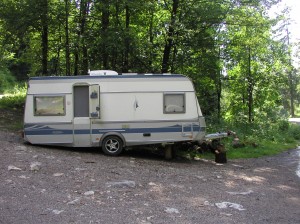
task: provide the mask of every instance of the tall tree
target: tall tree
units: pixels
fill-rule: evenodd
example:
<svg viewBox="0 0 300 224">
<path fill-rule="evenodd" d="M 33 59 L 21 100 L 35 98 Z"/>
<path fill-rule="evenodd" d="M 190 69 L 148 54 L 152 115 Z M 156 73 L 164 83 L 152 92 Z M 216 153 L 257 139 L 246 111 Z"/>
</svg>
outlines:
<svg viewBox="0 0 300 224">
<path fill-rule="evenodd" d="M 176 20 L 179 7 L 179 4 L 180 0 L 172 0 L 171 3 L 171 16 L 170 21 L 168 25 L 165 43 L 163 54 L 162 65 L 161 73 L 165 73 L 169 72 L 170 62 L 170 58 L 171 50 L 173 46 L 174 43 L 175 33 Z"/>
<path fill-rule="evenodd" d="M 90 11 L 90 0 L 80 0 L 80 2 L 77 2 L 77 7 L 79 8 L 78 23 L 77 21 L 78 26 L 77 31 L 77 38 L 75 47 L 74 58 L 74 75 L 85 74 L 89 73 L 88 72 L 88 51 L 86 43 L 87 36 L 85 36 L 86 34 L 87 19 Z M 79 70 L 79 64 L 82 64 L 81 65 L 81 69 Z M 80 63 L 80 55 L 82 59 Z"/>
<path fill-rule="evenodd" d="M 40 10 L 41 30 L 41 37 L 42 55 L 42 75 L 45 75 L 45 77 L 48 73 L 48 30 L 49 32 L 48 25 L 49 21 L 48 16 L 48 0 L 40 0 L 38 1 L 39 5 L 38 9 Z"/>
<path fill-rule="evenodd" d="M 69 30 L 69 25 L 70 7 L 70 0 L 66 0 L 64 1 L 65 3 L 65 63 L 66 67 L 65 72 L 66 75 L 71 75 L 71 70 L 70 53 L 70 47 Z"/>
</svg>

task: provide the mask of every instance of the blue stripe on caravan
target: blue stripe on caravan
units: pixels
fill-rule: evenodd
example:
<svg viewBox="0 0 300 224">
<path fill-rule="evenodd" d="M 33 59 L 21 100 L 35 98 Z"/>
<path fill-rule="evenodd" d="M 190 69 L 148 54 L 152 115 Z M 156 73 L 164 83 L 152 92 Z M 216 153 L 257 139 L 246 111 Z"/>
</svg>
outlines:
<svg viewBox="0 0 300 224">
<path fill-rule="evenodd" d="M 92 134 L 104 134 L 108 132 L 112 132 L 129 133 L 133 134 L 134 133 L 161 133 L 172 132 L 170 133 L 182 132 L 182 126 L 178 125 L 173 126 L 157 128 L 140 128 L 118 129 L 94 129 L 92 130 Z M 28 135 L 68 135 L 73 134 L 73 130 L 71 129 L 56 129 L 45 126 L 44 127 L 38 126 L 37 126 L 33 128 L 29 126 L 25 127 L 25 134 Z M 194 125 L 192 129 L 190 128 L 192 127 L 184 127 L 184 132 L 189 132 L 193 131 L 194 132 L 205 131 L 205 127 L 199 127 L 198 125 Z M 74 130 L 75 134 L 90 134 L 90 129 L 81 129 L 79 130 Z"/>
<path fill-rule="evenodd" d="M 55 129 L 50 127 L 46 125 L 39 125 L 25 124 L 24 127 L 24 131 L 26 135 L 61 135 L 73 135 L 73 130 L 71 129 Z"/>
<path fill-rule="evenodd" d="M 73 135 L 73 130 L 61 129 L 55 129 L 47 130 L 43 129 L 35 130 L 26 130 L 25 128 L 24 133 L 25 131 L 25 135 Z"/>
<path fill-rule="evenodd" d="M 76 129 L 78 130 L 74 130 L 74 134 L 90 134 L 90 129 Z"/>
<path fill-rule="evenodd" d="M 130 133 L 144 133 L 148 132 L 153 133 L 173 132 L 182 132 L 182 128 L 178 126 L 179 127 L 173 126 L 169 127 L 155 128 L 138 128 L 120 129 L 93 129 L 92 134 L 103 134 L 109 132 L 113 132 Z"/>
</svg>

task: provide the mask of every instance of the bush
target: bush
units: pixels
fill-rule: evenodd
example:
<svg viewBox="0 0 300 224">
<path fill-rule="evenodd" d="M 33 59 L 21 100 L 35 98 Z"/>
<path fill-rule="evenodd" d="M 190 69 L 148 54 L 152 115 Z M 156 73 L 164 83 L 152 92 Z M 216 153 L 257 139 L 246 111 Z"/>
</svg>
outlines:
<svg viewBox="0 0 300 224">
<path fill-rule="evenodd" d="M 22 84 L 24 85 L 17 85 L 9 92 L 13 92 L 10 94 L 6 95 L 0 99 L 0 108 L 9 109 L 16 109 L 23 108 L 25 103 L 26 93 L 27 89 L 26 84 Z"/>
<path fill-rule="evenodd" d="M 288 131 L 288 134 L 294 138 L 294 139 L 299 140 L 300 140 L 300 125 L 299 125 L 294 124 L 290 125 L 290 127 Z"/>
<path fill-rule="evenodd" d="M 15 79 L 10 72 L 4 69 L 0 69 L 0 93 L 8 93 L 6 92 L 13 88 L 14 85 L 16 80 Z"/>
</svg>

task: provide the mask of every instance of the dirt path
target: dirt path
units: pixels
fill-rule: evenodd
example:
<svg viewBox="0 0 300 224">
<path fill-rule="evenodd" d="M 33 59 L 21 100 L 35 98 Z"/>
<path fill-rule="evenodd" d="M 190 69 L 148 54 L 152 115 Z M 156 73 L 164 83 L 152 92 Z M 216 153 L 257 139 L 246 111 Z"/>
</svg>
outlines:
<svg viewBox="0 0 300 224">
<path fill-rule="evenodd" d="M 19 137 L 11 133 L 0 131 L 0 223 L 6 224 L 13 223 L 162 223 L 287 223 L 300 223 L 300 178 L 296 174 L 300 159 L 298 150 L 293 150 L 274 157 L 244 160 L 231 160 L 225 165 L 221 166 L 209 161 L 197 161 L 175 160 L 167 163 L 160 157 L 154 155 L 136 152 L 128 152 L 120 157 L 108 157 L 94 149 L 70 149 L 24 145 Z"/>
</svg>

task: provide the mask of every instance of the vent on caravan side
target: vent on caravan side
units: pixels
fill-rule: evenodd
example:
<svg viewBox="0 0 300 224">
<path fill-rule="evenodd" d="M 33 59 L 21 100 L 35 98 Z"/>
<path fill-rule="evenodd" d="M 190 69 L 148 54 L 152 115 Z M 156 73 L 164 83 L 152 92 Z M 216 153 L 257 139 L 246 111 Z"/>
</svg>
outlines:
<svg viewBox="0 0 300 224">
<path fill-rule="evenodd" d="M 92 70 L 94 71 L 89 71 L 89 75 L 92 76 L 100 76 L 113 75 L 117 75 L 119 74 L 115 71 L 109 70 Z"/>
</svg>

